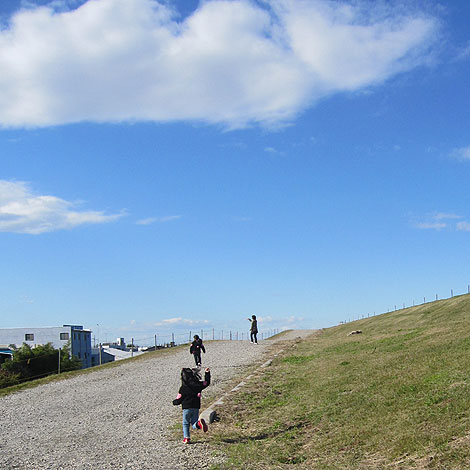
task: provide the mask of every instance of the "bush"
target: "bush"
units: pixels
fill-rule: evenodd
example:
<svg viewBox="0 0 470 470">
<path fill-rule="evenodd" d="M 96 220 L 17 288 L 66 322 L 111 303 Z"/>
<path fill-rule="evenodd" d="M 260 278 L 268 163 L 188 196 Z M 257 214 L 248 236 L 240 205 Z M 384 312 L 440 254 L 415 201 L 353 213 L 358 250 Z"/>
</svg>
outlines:
<svg viewBox="0 0 470 470">
<path fill-rule="evenodd" d="M 18 374 L 14 374 L 2 369 L 0 369 L 0 388 L 3 388 L 11 386 L 20 383 L 20 375 Z"/>
<path fill-rule="evenodd" d="M 11 361 L 7 361 L 1 365 L 1 369 L 5 374 L 5 384 L 11 380 L 17 380 L 17 383 L 35 379 L 56 373 L 58 372 L 59 360 L 59 350 L 55 349 L 50 342 L 45 345 L 39 345 L 33 348 L 24 343 L 18 350 L 13 353 L 13 357 Z M 80 369 L 81 367 L 81 361 L 74 356 L 70 356 L 70 342 L 60 350 L 60 368 L 61 372 Z"/>
</svg>

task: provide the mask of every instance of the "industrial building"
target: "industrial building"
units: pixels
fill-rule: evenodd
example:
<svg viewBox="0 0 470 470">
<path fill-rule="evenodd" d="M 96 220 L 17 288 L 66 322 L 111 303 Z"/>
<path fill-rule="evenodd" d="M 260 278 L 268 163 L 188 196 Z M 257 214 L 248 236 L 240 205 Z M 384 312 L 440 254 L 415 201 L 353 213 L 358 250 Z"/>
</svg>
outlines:
<svg viewBox="0 0 470 470">
<path fill-rule="evenodd" d="M 51 343 L 54 348 L 59 349 L 70 343 L 70 353 L 78 358 L 82 363 L 82 368 L 86 368 L 91 367 L 92 361 L 91 330 L 85 329 L 81 326 L 77 325 L 64 325 L 61 327 L 39 327 L 17 328 L 6 328 L 0 329 L 0 345 L 11 346 L 15 348 L 21 347 L 23 343 L 27 344 L 32 347 Z"/>
</svg>

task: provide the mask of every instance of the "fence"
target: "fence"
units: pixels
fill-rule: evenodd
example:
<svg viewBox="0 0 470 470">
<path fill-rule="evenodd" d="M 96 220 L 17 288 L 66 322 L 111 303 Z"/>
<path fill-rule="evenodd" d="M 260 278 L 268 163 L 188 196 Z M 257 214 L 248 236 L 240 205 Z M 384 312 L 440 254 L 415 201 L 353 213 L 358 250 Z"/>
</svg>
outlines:
<svg viewBox="0 0 470 470">
<path fill-rule="evenodd" d="M 401 307 L 397 308 L 397 304 L 394 305 L 394 309 L 388 309 L 386 313 L 390 313 L 391 311 L 395 311 L 407 308 L 434 302 L 445 299 L 443 297 L 439 298 L 437 292 L 432 298 L 432 300 L 428 297 L 423 296 L 423 301 L 417 304 L 414 299 L 411 305 L 407 305 L 403 302 Z M 340 321 L 340 324 L 344 324 L 352 321 L 361 320 L 361 315 L 358 315 L 356 319 L 352 315 L 348 320 Z M 362 319 L 371 317 L 369 316 L 375 316 L 376 312 L 374 310 L 373 315 L 369 313 L 366 315 L 362 313 Z M 456 294 L 461 295 L 470 294 L 470 284 L 467 287 L 467 292 L 462 294 Z M 450 295 L 448 298 L 454 297 L 454 289 L 450 289 Z"/>
<path fill-rule="evenodd" d="M 239 341 L 250 340 L 250 336 L 249 332 L 242 332 L 235 330 L 217 330 L 214 328 L 207 330 L 202 329 L 198 330 L 190 330 L 187 332 L 176 333 L 170 332 L 161 333 L 157 332 L 152 336 L 148 336 L 141 338 L 131 338 L 131 341 L 126 345 L 129 347 L 133 345 L 147 346 L 156 348 L 173 346 L 191 343 L 194 335 L 198 335 L 202 340 L 222 340 Z M 258 340 L 265 340 L 281 332 L 280 328 L 263 330 L 258 333 Z"/>
</svg>

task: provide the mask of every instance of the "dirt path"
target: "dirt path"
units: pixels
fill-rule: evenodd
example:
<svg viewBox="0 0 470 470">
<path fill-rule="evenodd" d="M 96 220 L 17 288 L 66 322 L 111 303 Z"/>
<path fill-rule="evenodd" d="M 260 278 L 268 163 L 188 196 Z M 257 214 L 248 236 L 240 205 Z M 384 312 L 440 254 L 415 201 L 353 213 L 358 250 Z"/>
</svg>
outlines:
<svg viewBox="0 0 470 470">
<path fill-rule="evenodd" d="M 0 469 L 48 469 L 52 470 L 91 469 L 151 469 L 176 470 L 189 468 L 188 463 L 198 456 L 198 462 L 205 455 L 201 468 L 207 468 L 218 461 L 206 444 L 183 446 L 180 441 L 169 436 L 168 428 L 181 416 L 180 407 L 174 407 L 171 403 L 179 388 L 181 367 L 193 367 L 192 357 L 186 348 L 160 355 L 154 355 L 114 367 L 105 368 L 65 380 L 51 383 L 0 398 L 0 425 L 4 435 L 0 443 Z M 206 343 L 207 354 L 203 355 L 203 366 L 210 366 L 214 383 L 204 392 L 203 406 L 214 400 L 234 377 L 242 378 L 251 365 L 264 362 L 276 340 L 266 340 L 257 345 L 239 341 L 215 341 Z M 296 330 L 285 334 L 279 340 L 288 341 L 311 334 L 314 330 Z"/>
</svg>

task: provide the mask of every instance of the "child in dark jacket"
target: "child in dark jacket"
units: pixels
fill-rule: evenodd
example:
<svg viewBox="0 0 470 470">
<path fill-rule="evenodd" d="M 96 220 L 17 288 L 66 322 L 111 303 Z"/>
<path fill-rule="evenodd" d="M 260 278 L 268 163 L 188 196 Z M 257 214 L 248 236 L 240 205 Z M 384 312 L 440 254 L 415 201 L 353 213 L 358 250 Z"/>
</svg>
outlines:
<svg viewBox="0 0 470 470">
<path fill-rule="evenodd" d="M 201 380 L 197 370 L 188 368 L 183 368 L 181 374 L 182 385 L 176 398 L 173 402 L 173 405 L 182 405 L 183 413 L 183 419 L 182 423 L 183 429 L 183 443 L 190 444 L 190 426 L 194 429 L 201 429 L 207 433 L 208 427 L 203 418 L 199 419 L 199 412 L 201 404 L 201 393 L 210 383 L 210 369 L 206 367 L 204 381 Z"/>
<path fill-rule="evenodd" d="M 201 364 L 201 349 L 205 354 L 205 348 L 203 344 L 202 340 L 198 335 L 194 335 L 194 340 L 191 344 L 190 349 L 190 353 L 194 355 L 196 366 L 200 366 Z"/>
</svg>

